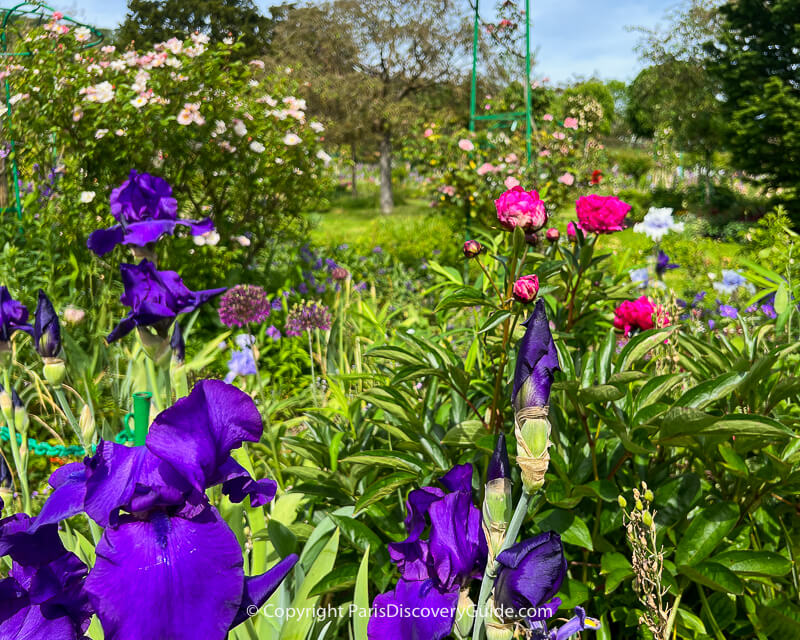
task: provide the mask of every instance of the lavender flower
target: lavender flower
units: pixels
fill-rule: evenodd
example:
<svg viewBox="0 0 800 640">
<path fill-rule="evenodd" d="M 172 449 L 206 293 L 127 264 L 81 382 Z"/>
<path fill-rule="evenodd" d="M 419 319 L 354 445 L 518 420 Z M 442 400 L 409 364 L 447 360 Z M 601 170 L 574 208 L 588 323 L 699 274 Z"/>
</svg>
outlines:
<svg viewBox="0 0 800 640">
<path fill-rule="evenodd" d="M 777 312 L 772 304 L 763 304 L 760 308 L 763 313 L 769 318 L 773 319 L 777 318 Z"/>
<path fill-rule="evenodd" d="M 229 371 L 224 378 L 224 382 L 231 383 L 238 376 L 255 375 L 257 371 L 256 365 L 252 350 L 249 348 L 239 350 L 235 350 L 231 352 L 231 357 L 227 364 Z"/>
<path fill-rule="evenodd" d="M 236 326 L 240 327 L 250 324 L 258 324 L 264 321 L 270 314 L 270 303 L 265 290 L 261 287 L 256 285 L 236 285 L 225 293 L 220 300 L 219 315 L 221 322 L 229 327 Z"/>
<path fill-rule="evenodd" d="M 729 305 L 721 304 L 719 307 L 719 314 L 723 317 L 734 319 L 738 318 L 738 310 L 734 307 Z"/>
<path fill-rule="evenodd" d="M 332 320 L 328 309 L 325 305 L 319 304 L 313 301 L 306 301 L 304 304 L 295 304 L 288 314 L 285 326 L 285 332 L 287 336 L 294 337 L 299 336 L 304 332 L 309 332 L 315 329 L 324 330 L 329 330 L 331 326 Z"/>
</svg>

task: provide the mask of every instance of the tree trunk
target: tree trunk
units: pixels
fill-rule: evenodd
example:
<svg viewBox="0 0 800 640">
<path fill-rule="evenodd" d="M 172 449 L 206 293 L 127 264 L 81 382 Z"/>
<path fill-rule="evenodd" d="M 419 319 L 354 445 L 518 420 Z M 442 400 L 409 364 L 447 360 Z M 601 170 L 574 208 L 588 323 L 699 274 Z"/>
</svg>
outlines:
<svg viewBox="0 0 800 640">
<path fill-rule="evenodd" d="M 388 129 L 384 129 L 380 142 L 379 151 L 380 149 L 380 209 L 383 214 L 388 214 L 392 212 L 393 208 L 392 171 L 391 155 L 392 151 L 390 133 Z"/>
<path fill-rule="evenodd" d="M 351 144 L 351 149 L 352 167 L 351 180 L 352 198 L 358 198 L 357 175 L 357 155 L 356 144 L 354 140 Z"/>
</svg>

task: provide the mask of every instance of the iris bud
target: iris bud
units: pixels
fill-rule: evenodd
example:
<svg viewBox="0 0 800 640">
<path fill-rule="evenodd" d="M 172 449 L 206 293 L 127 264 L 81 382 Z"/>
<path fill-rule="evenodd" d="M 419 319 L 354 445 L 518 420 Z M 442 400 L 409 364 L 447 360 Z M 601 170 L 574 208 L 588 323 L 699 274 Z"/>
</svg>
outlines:
<svg viewBox="0 0 800 640">
<path fill-rule="evenodd" d="M 166 339 L 155 333 L 153 333 L 146 328 L 142 327 L 137 327 L 137 332 L 146 355 L 158 365 L 162 365 L 163 363 L 167 362 L 171 352 L 170 344 L 170 340 Z"/>
<path fill-rule="evenodd" d="M 532 407 L 518 412 L 515 432 L 518 445 L 518 452 L 517 461 L 522 471 L 523 483 L 529 494 L 543 487 L 545 474 L 549 466 L 549 453 L 551 426 L 546 417 L 548 409 L 544 407 Z"/>
<path fill-rule="evenodd" d="M 90 408 L 88 404 L 85 404 L 79 417 L 79 426 L 82 438 L 84 443 L 89 444 L 92 442 L 95 434 L 95 421 Z"/>
<path fill-rule="evenodd" d="M 61 349 L 61 336 L 58 316 L 51 302 L 42 289 L 39 290 L 33 333 L 34 344 L 37 351 L 43 358 L 56 359 Z"/>
<path fill-rule="evenodd" d="M 469 596 L 468 590 L 463 590 L 460 592 L 455 619 L 455 629 L 458 635 L 462 638 L 468 638 L 472 629 L 475 616 L 475 606 Z"/>
<path fill-rule="evenodd" d="M 486 618 L 485 626 L 486 636 L 486 640 L 511 640 L 514 636 L 513 625 L 503 623 L 496 615 L 494 602 L 491 597 L 487 603 L 488 612 Z"/>
<path fill-rule="evenodd" d="M 487 478 L 483 508 L 483 525 L 484 533 L 489 545 L 490 556 L 494 557 L 499 551 L 505 538 L 507 528 L 513 512 L 512 497 L 512 488 L 510 478 L 511 471 L 505 435 L 501 432 L 498 436 L 495 449 L 488 465 Z"/>
</svg>

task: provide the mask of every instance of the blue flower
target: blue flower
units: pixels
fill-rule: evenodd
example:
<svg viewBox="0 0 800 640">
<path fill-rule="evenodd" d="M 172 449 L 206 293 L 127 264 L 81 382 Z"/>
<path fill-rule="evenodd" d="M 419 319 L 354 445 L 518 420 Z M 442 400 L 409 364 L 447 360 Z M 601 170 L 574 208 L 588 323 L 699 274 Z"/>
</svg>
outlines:
<svg viewBox="0 0 800 640">
<path fill-rule="evenodd" d="M 719 314 L 723 317 L 734 319 L 738 318 L 738 310 L 734 307 L 729 305 L 721 304 L 719 307 Z"/>
<path fill-rule="evenodd" d="M 255 375 L 257 371 L 255 360 L 251 349 L 247 348 L 242 350 L 236 350 L 232 351 L 230 359 L 227 364 L 229 371 L 223 380 L 227 383 L 231 383 L 237 376 Z"/>
<path fill-rule="evenodd" d="M 667 270 L 677 269 L 679 265 L 674 263 L 670 263 L 670 258 L 663 250 L 659 250 L 656 261 L 655 270 L 658 276 L 662 277 Z"/>
<path fill-rule="evenodd" d="M 630 278 L 632 283 L 638 284 L 639 288 L 643 289 L 647 287 L 649 282 L 649 273 L 647 267 L 642 267 L 644 268 L 633 269 L 629 271 Z"/>
<path fill-rule="evenodd" d="M 734 294 L 741 286 L 754 294 L 755 291 L 754 286 L 743 276 L 734 270 L 722 270 L 722 281 L 713 283 L 714 289 L 721 293 L 729 295 Z"/>
</svg>

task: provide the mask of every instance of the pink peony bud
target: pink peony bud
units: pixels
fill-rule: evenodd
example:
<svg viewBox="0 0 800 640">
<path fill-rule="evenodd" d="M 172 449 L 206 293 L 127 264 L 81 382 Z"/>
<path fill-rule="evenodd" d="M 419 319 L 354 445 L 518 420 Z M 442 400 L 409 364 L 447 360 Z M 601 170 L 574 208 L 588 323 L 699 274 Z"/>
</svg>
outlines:
<svg viewBox="0 0 800 640">
<path fill-rule="evenodd" d="M 427 138 L 431 137 L 434 133 L 433 129 L 431 128 L 426 128 L 423 134 L 423 137 Z"/>
<path fill-rule="evenodd" d="M 533 232 L 543 227 L 547 220 L 547 215 L 544 203 L 535 190 L 525 191 L 521 186 L 517 185 L 502 194 L 495 202 L 499 222 L 507 229 L 512 230 L 519 226 L 526 231 Z"/>
<path fill-rule="evenodd" d="M 466 258 L 474 258 L 481 254 L 485 249 L 485 248 L 481 243 L 476 240 L 467 240 L 463 246 L 463 253 Z"/>
<path fill-rule="evenodd" d="M 569 222 L 567 226 L 567 234 L 569 241 L 573 242 L 577 240 L 576 227 L 574 222 Z"/>
<path fill-rule="evenodd" d="M 513 295 L 516 300 L 522 303 L 527 304 L 531 303 L 537 296 L 539 289 L 539 283 L 537 275 L 527 275 L 519 278 L 513 285 Z"/>
<path fill-rule="evenodd" d="M 560 234 L 557 228 L 549 228 L 546 232 L 546 239 L 551 242 L 556 242 L 559 240 Z"/>
</svg>

